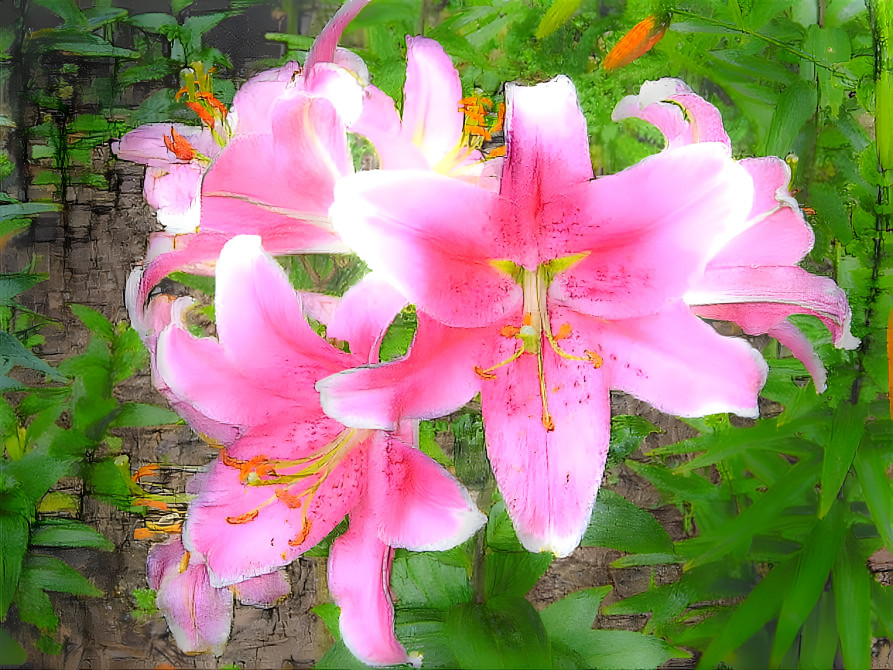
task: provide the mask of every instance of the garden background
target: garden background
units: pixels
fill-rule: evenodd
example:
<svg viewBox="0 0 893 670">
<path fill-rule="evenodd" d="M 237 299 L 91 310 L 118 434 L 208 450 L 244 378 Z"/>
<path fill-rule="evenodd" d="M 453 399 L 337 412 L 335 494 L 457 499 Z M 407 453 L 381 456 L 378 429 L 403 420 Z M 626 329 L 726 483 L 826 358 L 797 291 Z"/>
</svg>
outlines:
<svg viewBox="0 0 893 670">
<path fill-rule="evenodd" d="M 864 342 L 857 352 L 836 352 L 815 319 L 797 321 L 817 343 L 829 373 L 829 389 L 818 396 L 802 365 L 768 337 L 752 338 L 772 366 L 758 422 L 720 416 L 682 422 L 621 394 L 613 395 L 612 455 L 590 533 L 572 557 L 558 560 L 517 550 L 496 500 L 485 538 L 459 556 L 398 554 L 393 571 L 399 634 L 430 643 L 443 631 L 406 617 L 413 606 L 447 610 L 475 590 L 476 555 L 490 561 L 484 597 L 525 597 L 538 612 L 571 594 L 588 604 L 596 629 L 642 631 L 661 643 L 592 637 L 596 651 L 566 652 L 567 667 L 694 666 L 697 659 L 668 649 L 685 649 L 737 667 L 831 667 L 893 667 L 893 525 L 886 333 L 891 287 L 885 239 L 891 213 L 889 168 L 893 168 L 893 67 L 886 51 L 887 2 L 869 8 L 860 0 L 697 0 L 672 4 L 632 0 L 374 0 L 349 27 L 342 43 L 364 56 L 376 85 L 400 100 L 407 34 L 424 34 L 441 42 L 460 70 L 465 92 L 501 100 L 503 81 L 540 82 L 563 72 L 573 79 L 588 121 L 595 173 L 613 173 L 662 148 L 660 135 L 644 123 L 610 121 L 613 105 L 651 78 L 678 76 L 720 109 L 736 156 L 787 156 L 798 199 L 817 235 L 807 268 L 838 280 L 853 304 L 853 333 Z M 149 380 L 146 355 L 127 324 L 123 290 L 131 267 L 143 258 L 146 235 L 159 227 L 142 194 L 143 166 L 114 159 L 110 142 L 141 123 L 196 120 L 175 98 L 184 66 L 214 67 L 214 93 L 226 104 L 247 77 L 291 58 L 299 60 L 338 4 L 236 0 L 0 0 L 0 132 L 3 138 L 0 293 L 4 401 L 0 410 L 5 446 L 0 493 L 4 622 L 0 648 L 18 660 L 14 639 L 26 650 L 28 667 L 294 667 L 312 666 L 332 646 L 330 610 L 309 611 L 326 600 L 324 551 L 289 566 L 293 596 L 272 611 L 237 606 L 232 637 L 223 657 L 182 655 L 145 591 L 146 530 L 175 525 L 177 512 L 139 505 L 133 477 L 146 464 L 202 466 L 217 455 L 163 407 Z M 478 406 L 425 427 L 429 446 L 472 490 L 492 494 Z M 602 61 L 621 36 L 646 17 L 670 29 L 651 51 L 622 68 L 606 71 Z M 305 283 L 330 290 L 345 269 L 337 260 L 303 262 Z M 137 482 L 152 492 L 182 489 L 189 470 L 166 468 Z M 429 661 L 469 667 L 458 651 L 446 649 L 425 654 Z M 517 652 L 493 644 L 493 658 L 511 668 L 529 640 Z M 201 292 L 207 285 L 181 276 L 165 290 Z M 501 630 L 505 646 L 528 625 L 510 618 Z M 550 628 L 552 651 L 563 644 Z"/>
</svg>

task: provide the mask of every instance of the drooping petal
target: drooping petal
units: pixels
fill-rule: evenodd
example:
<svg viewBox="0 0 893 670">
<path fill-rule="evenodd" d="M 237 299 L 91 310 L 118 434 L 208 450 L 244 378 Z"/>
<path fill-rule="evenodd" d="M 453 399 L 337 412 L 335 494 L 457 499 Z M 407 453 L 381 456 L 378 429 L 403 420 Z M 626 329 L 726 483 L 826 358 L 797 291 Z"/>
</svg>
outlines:
<svg viewBox="0 0 893 670">
<path fill-rule="evenodd" d="M 291 587 L 283 571 L 279 570 L 243 581 L 235 584 L 231 587 L 235 595 L 243 605 L 249 605 L 261 608 L 268 608 L 273 607 L 289 595 L 291 591 Z"/>
<path fill-rule="evenodd" d="M 655 312 L 668 302 L 683 295 L 719 248 L 745 227 L 753 196 L 753 183 L 747 171 L 729 158 L 718 144 L 710 143 L 689 146 L 655 155 L 620 173 L 597 179 L 568 192 L 567 199 L 579 214 L 567 216 L 549 230 L 551 259 L 585 252 L 585 258 L 558 275 L 548 290 L 550 297 L 580 311 L 605 318 L 626 318 Z"/>
<path fill-rule="evenodd" d="M 617 121 L 627 118 L 640 118 L 657 127 L 665 135 L 668 149 L 700 142 L 717 142 L 730 150 L 730 140 L 724 129 L 719 111 L 712 105 L 696 94 L 680 79 L 665 78 L 655 81 L 644 82 L 638 95 L 627 96 L 618 103 L 612 114 L 612 120 Z"/>
<path fill-rule="evenodd" d="M 501 231 L 489 215 L 493 210 L 496 197 L 483 189 L 435 173 L 393 170 L 359 173 L 343 180 L 336 185 L 336 200 L 330 211 L 335 227 L 348 245 L 361 251 L 364 260 L 420 308 L 442 322 L 457 326 L 474 327 L 491 323 L 514 311 L 521 301 L 521 290 L 512 277 L 491 265 L 490 260 L 508 258 L 504 250 L 509 243 L 501 237 Z"/>
<path fill-rule="evenodd" d="M 164 139 L 175 133 L 183 138 L 193 149 L 210 158 L 216 156 L 220 149 L 209 130 L 202 126 L 189 126 L 177 123 L 153 123 L 143 125 L 125 134 L 120 141 L 113 143 L 112 150 L 120 159 L 155 167 L 166 168 L 172 164 L 187 162 L 178 158 L 167 148 Z"/>
<path fill-rule="evenodd" d="M 327 337 L 343 340 L 349 343 L 351 352 L 363 358 L 368 362 L 374 363 L 378 361 L 378 346 L 388 327 L 396 315 L 407 303 L 407 299 L 381 277 L 374 273 L 366 276 L 346 292 L 327 326 Z"/>
<path fill-rule="evenodd" d="M 373 442 L 370 454 L 368 491 L 381 540 L 390 546 L 406 548 L 416 551 L 438 551 L 451 548 L 466 540 L 486 522 L 486 517 L 478 511 L 464 487 L 440 466 L 416 448 L 404 443 L 396 436 L 379 431 Z"/>
<path fill-rule="evenodd" d="M 286 397 L 305 398 L 312 393 L 312 383 L 349 365 L 349 357 L 316 334 L 304 318 L 298 296 L 292 287 L 284 270 L 261 246 L 261 238 L 254 236 L 238 236 L 229 241 L 222 250 L 217 266 L 215 301 L 216 324 L 220 343 L 225 347 L 228 359 L 245 375 L 258 377 L 261 382 L 258 386 L 269 388 Z M 305 393 L 300 386 L 307 386 Z"/>
<path fill-rule="evenodd" d="M 754 417 L 758 415 L 757 396 L 766 379 L 767 367 L 759 353 L 743 340 L 719 335 L 714 329 L 693 315 L 687 306 L 681 303 L 675 303 L 658 313 L 637 318 L 607 321 L 567 311 L 565 316 L 572 326 L 584 333 L 589 346 L 601 356 L 612 388 L 627 392 L 665 412 L 681 416 L 700 416 L 721 412 L 733 412 L 742 416 Z"/>
<path fill-rule="evenodd" d="M 157 591 L 156 606 L 162 611 L 179 648 L 185 653 L 191 654 L 212 652 L 216 657 L 222 654 L 229 636 L 232 622 L 233 594 L 227 589 L 213 588 L 210 583 L 206 566 L 187 557 L 182 544 L 177 539 L 165 545 L 154 545 L 149 554 L 148 569 L 150 587 Z"/>
<path fill-rule="evenodd" d="M 328 567 L 328 585 L 334 601 L 341 609 L 339 624 L 343 641 L 354 655 L 364 663 L 378 666 L 405 663 L 409 661 L 406 651 L 396 638 L 394 631 L 394 613 L 390 595 L 389 586 L 393 549 L 379 539 L 376 521 L 368 501 L 363 501 L 351 511 L 348 531 L 334 541 L 330 551 Z"/>
<path fill-rule="evenodd" d="M 349 426 L 394 430 L 401 418 L 437 418 L 457 409 L 470 400 L 480 389 L 481 380 L 473 370 L 480 362 L 481 342 L 498 336 L 495 330 L 450 328 L 442 325 L 420 313 L 417 333 L 408 355 L 393 362 L 347 370 L 317 382 L 316 387 L 320 394 L 320 401 L 326 414 Z"/>
<path fill-rule="evenodd" d="M 458 73 L 450 58 L 436 41 L 422 37 L 407 37 L 407 65 L 401 133 L 408 142 L 418 146 L 430 166 L 434 166 L 456 146 L 462 136 L 464 116 L 459 109 L 459 102 L 462 98 L 462 89 Z"/>
<path fill-rule="evenodd" d="M 373 145 L 378 155 L 379 165 L 382 169 L 426 169 L 428 165 L 420 149 L 401 134 L 401 120 L 393 99 L 375 86 L 367 86 L 364 90 L 363 110 L 356 122 L 352 124 L 350 131 L 365 136 Z"/>
<path fill-rule="evenodd" d="M 204 168 L 196 163 L 170 164 L 167 168 L 148 167 L 144 180 L 144 196 L 148 204 L 155 210 L 158 221 L 171 233 L 184 233 L 195 232 L 200 222 L 200 186 Z"/>
<path fill-rule="evenodd" d="M 549 551 L 560 557 L 569 555 L 579 543 L 588 524 L 606 461 L 610 428 L 609 388 L 604 374 L 587 362 L 568 361 L 558 357 L 546 343 L 543 355 L 547 407 L 555 427 L 550 432 L 544 425 L 544 410 L 536 357 L 524 354 L 515 362 L 495 371 L 496 379 L 482 381 L 481 395 L 488 454 L 499 487 L 518 536 L 524 547 L 533 552 Z"/>
<path fill-rule="evenodd" d="M 328 534 L 355 504 L 362 491 L 366 456 L 365 447 L 352 449 L 324 480 L 314 495 L 306 512 L 309 528 L 304 523 L 302 506 L 291 507 L 287 502 L 292 499 L 275 492 L 286 487 L 273 485 L 252 485 L 240 482 L 240 469 L 224 464 L 221 458 L 213 464 L 199 495 L 191 504 L 183 534 L 186 547 L 203 555 L 207 564 L 212 585 L 227 586 L 274 570 L 290 563 L 308 548 L 315 545 Z M 288 495 L 297 495 L 296 491 L 285 490 Z"/>
<path fill-rule="evenodd" d="M 820 319 L 831 332 L 835 346 L 850 349 L 858 348 L 859 342 L 850 332 L 851 313 L 845 293 L 832 279 L 811 274 L 798 267 L 728 267 L 708 269 L 697 283 L 685 296 L 685 301 L 694 307 L 696 313 L 707 318 L 734 321 L 748 334 L 764 334 L 791 314 L 810 314 Z"/>
<path fill-rule="evenodd" d="M 731 239 L 710 261 L 711 266 L 796 265 L 814 245 L 814 233 L 803 217 L 798 205 L 788 190 L 790 179 L 790 169 L 784 161 L 776 157 L 745 158 L 740 163 L 752 177 L 755 189 L 750 219 L 753 223 L 739 235 Z"/>
<path fill-rule="evenodd" d="M 768 330 L 767 334 L 775 339 L 790 350 L 794 356 L 802 362 L 811 376 L 817 392 L 822 393 L 827 387 L 827 374 L 823 364 L 810 341 L 801 330 L 786 320 L 780 322 Z"/>
<path fill-rule="evenodd" d="M 312 46 L 306 60 L 305 66 L 309 68 L 318 63 L 333 62 L 337 45 L 345 28 L 370 0 L 347 0 L 329 21 L 317 37 Z"/>
</svg>

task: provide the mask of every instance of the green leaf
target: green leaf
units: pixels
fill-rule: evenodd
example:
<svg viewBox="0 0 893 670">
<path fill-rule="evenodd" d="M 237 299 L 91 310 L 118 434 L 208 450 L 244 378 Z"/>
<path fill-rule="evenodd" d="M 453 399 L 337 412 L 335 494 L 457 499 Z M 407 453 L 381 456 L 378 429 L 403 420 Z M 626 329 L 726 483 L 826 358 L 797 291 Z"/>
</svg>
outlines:
<svg viewBox="0 0 893 670">
<path fill-rule="evenodd" d="M 178 14 L 184 9 L 192 4 L 196 0 L 171 0 L 171 12 L 174 14 Z"/>
<path fill-rule="evenodd" d="M 379 357 L 382 362 L 390 361 L 403 356 L 407 353 L 414 339 L 418 323 L 414 307 L 410 306 L 402 310 L 395 318 L 386 331 L 382 339 L 379 352 Z"/>
<path fill-rule="evenodd" d="M 611 428 L 608 461 L 608 467 L 621 462 L 636 450 L 645 438 L 652 433 L 661 432 L 660 428 L 637 416 L 629 415 L 619 415 L 611 417 Z"/>
<path fill-rule="evenodd" d="M 340 608 L 332 602 L 324 602 L 310 609 L 321 619 L 336 642 L 341 641 L 341 636 L 339 624 L 340 612 Z"/>
<path fill-rule="evenodd" d="M 88 27 L 87 19 L 77 6 L 75 0 L 35 0 L 36 3 L 48 9 L 63 19 L 65 26 L 79 26 L 84 28 Z"/>
<path fill-rule="evenodd" d="M 872 634 L 871 621 L 871 585 L 872 577 L 867 568 L 864 557 L 859 550 L 854 536 L 849 534 L 838 556 L 833 575 L 834 599 L 842 653 L 845 668 L 868 668 L 871 664 Z"/>
<path fill-rule="evenodd" d="M 0 627 L 0 658 L 4 659 L 4 664 L 14 665 L 19 665 L 24 664 L 27 659 L 27 654 L 24 648 L 4 629 Z"/>
<path fill-rule="evenodd" d="M 47 279 L 48 275 L 41 273 L 22 272 L 24 273 L 12 273 L 0 275 L 0 305 L 10 305 L 13 303 L 12 298 L 39 283 Z"/>
<path fill-rule="evenodd" d="M 133 58 L 139 57 L 137 53 L 127 49 L 116 47 L 100 37 L 91 33 L 73 29 L 60 29 L 41 34 L 28 42 L 43 52 L 52 50 L 90 57 Z"/>
<path fill-rule="evenodd" d="M 502 596 L 481 604 L 464 604 L 454 607 L 447 616 L 445 631 L 460 668 L 539 668 L 552 667 L 548 636 L 539 615 L 523 597 Z"/>
<path fill-rule="evenodd" d="M 80 502 L 79 498 L 70 494 L 60 491 L 50 491 L 41 499 L 36 510 L 41 514 L 66 512 L 77 514 L 80 510 Z"/>
<path fill-rule="evenodd" d="M 22 571 L 24 558 L 27 548 L 29 527 L 27 518 L 18 513 L 9 513 L 0 510 L 0 536 L 3 540 L 0 544 L 0 620 L 5 620 L 8 608 L 12 601 Z"/>
<path fill-rule="evenodd" d="M 542 620 L 550 638 L 556 667 L 613 669 L 622 670 L 629 668 L 656 668 L 671 658 L 678 658 L 688 656 L 683 652 L 679 652 L 659 638 L 629 631 L 593 630 L 592 626 L 598 613 L 599 605 L 612 588 L 607 586 L 577 591 L 554 603 L 541 612 Z"/>
<path fill-rule="evenodd" d="M 31 538 L 31 544 L 35 546 L 58 547 L 86 547 L 109 551 L 114 550 L 114 544 L 97 531 L 91 527 L 76 521 L 57 519 L 49 519 L 37 523 L 32 531 Z"/>
<path fill-rule="evenodd" d="M 31 554 L 26 557 L 23 567 L 21 581 L 36 585 L 43 590 L 61 592 L 82 596 L 102 596 L 103 592 L 98 589 L 76 570 L 57 558 L 49 556 Z"/>
<path fill-rule="evenodd" d="M 700 670 L 712 669 L 765 626 L 777 613 L 788 593 L 791 581 L 796 573 L 798 563 L 797 558 L 793 558 L 772 569 L 739 605 L 735 609 L 719 635 L 714 638 L 701 657 L 697 666 Z"/>
<path fill-rule="evenodd" d="M 15 218 L 29 216 L 48 211 L 58 211 L 62 209 L 62 204 L 48 203 L 27 202 L 25 203 L 19 203 L 0 205 L 0 221 Z"/>
<path fill-rule="evenodd" d="M 500 500 L 493 504 L 490 510 L 488 522 L 486 526 L 486 545 L 494 550 L 521 552 L 525 551 L 518 539 L 506 509 L 504 501 Z"/>
<path fill-rule="evenodd" d="M 835 620 L 834 602 L 835 598 L 829 590 L 822 594 L 818 603 L 804 623 L 802 630 L 799 648 L 799 668 L 820 670 L 834 667 L 834 659 L 838 646 L 838 631 Z"/>
<path fill-rule="evenodd" d="M 331 647 L 317 663 L 314 667 L 321 670 L 363 670 L 370 667 L 358 660 L 348 649 L 343 641 L 339 640 Z"/>
<path fill-rule="evenodd" d="M 567 22 L 570 18 L 580 7 L 582 0 L 554 0 L 542 18 L 537 28 L 535 35 L 536 39 L 542 39 L 551 34 Z"/>
<path fill-rule="evenodd" d="M 52 632 L 56 630 L 59 621 L 48 595 L 37 583 L 23 575 L 14 594 L 14 602 L 17 608 L 19 618 L 40 628 L 42 632 Z"/>
<path fill-rule="evenodd" d="M 857 451 L 853 461 L 854 468 L 858 476 L 865 500 L 871 513 L 872 520 L 876 526 L 888 550 L 893 551 L 893 483 L 885 473 L 890 462 L 885 456 L 884 450 L 865 440 Z"/>
<path fill-rule="evenodd" d="M 463 568 L 448 564 L 438 560 L 437 554 L 427 553 L 413 553 L 398 551 L 392 564 L 391 577 L 391 586 L 395 601 L 402 607 L 408 606 L 447 609 L 457 603 L 465 603 L 471 601 L 472 591 L 468 576 L 468 572 Z"/>
<path fill-rule="evenodd" d="M 439 464 L 447 468 L 453 467 L 452 459 L 449 458 L 435 439 L 436 431 L 434 423 L 430 421 L 421 421 L 419 424 L 419 446 L 420 450 Z"/>
<path fill-rule="evenodd" d="M 0 330 L 0 365 L 19 366 L 35 370 L 57 380 L 64 379 L 59 372 L 31 352 L 16 338 L 5 331 Z"/>
<path fill-rule="evenodd" d="M 75 304 L 70 304 L 69 307 L 74 315 L 94 334 L 98 336 L 103 340 L 109 343 L 115 342 L 115 333 L 113 324 L 95 309 L 85 305 Z"/>
<path fill-rule="evenodd" d="M 602 488 L 598 494 L 589 525 L 583 537 L 581 544 L 585 546 L 599 546 L 637 553 L 673 553 L 673 543 L 666 531 L 651 514 L 635 505 L 613 491 Z"/>
<path fill-rule="evenodd" d="M 774 111 L 763 154 L 770 155 L 785 156 L 792 149 L 794 141 L 807 121 L 812 117 L 816 110 L 817 94 L 815 88 L 802 80 L 798 79 L 781 93 Z"/>
<path fill-rule="evenodd" d="M 126 403 L 120 406 L 120 411 L 108 427 L 127 427 L 172 425 L 184 423 L 181 417 L 171 410 L 154 405 L 141 403 Z"/>
<path fill-rule="evenodd" d="M 126 22 L 149 33 L 157 33 L 162 34 L 170 38 L 179 31 L 180 25 L 175 17 L 168 14 L 157 12 L 150 12 L 129 16 Z"/>
<path fill-rule="evenodd" d="M 774 666 L 778 665 L 794 640 L 798 631 L 816 604 L 823 591 L 847 530 L 842 503 L 836 503 L 827 515 L 817 523 L 805 542 L 802 550 L 798 557 L 796 572 L 780 610 L 769 663 Z"/>
<path fill-rule="evenodd" d="M 424 667 L 439 668 L 454 668 L 458 666 L 458 662 L 455 657 L 445 631 L 445 619 L 448 612 L 429 608 L 398 608 L 395 614 L 395 628 L 397 636 L 409 653 L 418 652 L 423 653 Z"/>
<path fill-rule="evenodd" d="M 823 461 L 819 510 L 818 514 L 820 518 L 824 517 L 836 499 L 852 463 L 855 453 L 863 435 L 864 423 L 868 408 L 864 403 L 854 404 L 843 400 L 835 409 L 830 438 L 826 444 Z"/>
<path fill-rule="evenodd" d="M 495 551 L 491 551 L 484 556 L 485 583 L 485 596 L 488 600 L 501 595 L 507 595 L 523 597 L 533 588 L 552 563 L 554 555 L 547 552 L 540 553 Z"/>
</svg>

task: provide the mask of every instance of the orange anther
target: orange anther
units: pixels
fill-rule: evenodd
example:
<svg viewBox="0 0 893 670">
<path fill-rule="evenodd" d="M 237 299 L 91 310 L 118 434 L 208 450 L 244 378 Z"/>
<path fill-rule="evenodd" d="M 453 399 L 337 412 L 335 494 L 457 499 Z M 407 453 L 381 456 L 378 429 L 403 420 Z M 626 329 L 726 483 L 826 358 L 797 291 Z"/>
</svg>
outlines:
<svg viewBox="0 0 893 670">
<path fill-rule="evenodd" d="M 189 161 L 195 158 L 195 151 L 188 141 L 171 126 L 170 137 L 166 136 L 163 137 L 164 143 L 167 149 L 172 153 L 180 160 Z"/>
<path fill-rule="evenodd" d="M 488 152 L 487 156 L 490 158 L 501 157 L 506 155 L 506 145 L 501 146 L 497 147 Z"/>
<path fill-rule="evenodd" d="M 590 350 L 586 350 L 585 353 L 587 359 L 592 363 L 595 368 L 600 368 L 603 364 L 603 360 L 601 356 L 597 353 Z"/>
<path fill-rule="evenodd" d="M 490 372 L 488 372 L 478 366 L 474 366 L 474 371 L 477 375 L 483 379 L 490 380 L 496 380 L 496 375 Z"/>
<path fill-rule="evenodd" d="M 186 86 L 183 86 L 175 95 L 175 100 L 179 101 L 180 97 L 184 96 L 183 95 L 188 93 L 188 90 Z"/>
<path fill-rule="evenodd" d="M 493 127 L 491 128 L 491 132 L 494 133 L 501 131 L 503 128 L 505 113 L 506 108 L 504 103 L 500 103 L 498 107 L 498 111 L 497 120 Z"/>
<path fill-rule="evenodd" d="M 491 134 L 485 127 L 473 125 L 466 127 L 466 132 L 470 135 L 475 135 L 484 137 L 485 140 L 490 141 L 491 139 Z"/>
<path fill-rule="evenodd" d="M 185 551 L 183 556 L 178 566 L 178 572 L 181 573 L 185 572 L 188 567 L 190 559 L 190 551 Z"/>
<path fill-rule="evenodd" d="M 203 123 L 213 129 L 215 125 L 215 118 L 206 110 L 204 106 L 196 102 L 186 102 L 184 104 L 195 112 Z"/>
<path fill-rule="evenodd" d="M 554 335 L 554 340 L 559 340 L 567 338 L 571 334 L 572 330 L 570 324 L 564 322 L 560 327 L 558 333 Z"/>
<path fill-rule="evenodd" d="M 524 326 L 530 326 L 532 322 L 532 314 L 528 312 L 523 315 L 523 321 L 522 321 Z"/>
<path fill-rule="evenodd" d="M 276 497 L 288 507 L 292 509 L 300 508 L 302 504 L 302 497 L 299 493 L 298 495 L 290 494 L 286 488 L 276 489 L 275 493 Z"/>
<path fill-rule="evenodd" d="M 477 96 L 469 96 L 464 98 L 460 99 L 459 104 L 461 106 L 468 106 L 477 104 Z"/>
<path fill-rule="evenodd" d="M 543 414 L 541 418 L 542 424 L 547 431 L 551 432 L 555 430 L 554 422 L 551 416 L 547 414 Z"/>
<path fill-rule="evenodd" d="M 158 464 L 153 463 L 153 464 L 146 465 L 141 467 L 132 475 L 132 481 L 137 482 L 142 478 L 148 476 L 152 476 L 158 473 L 159 468 Z"/>
<path fill-rule="evenodd" d="M 164 511 L 169 511 L 169 506 L 165 502 L 161 501 L 153 500 L 145 498 L 138 498 L 133 501 L 132 505 L 137 506 L 143 506 L 150 507 Z"/>
<path fill-rule="evenodd" d="M 483 97 L 479 98 L 479 104 L 480 106 L 484 106 L 488 109 L 492 109 L 493 104 L 492 100 L 486 97 Z"/>
<path fill-rule="evenodd" d="M 288 541 L 289 546 L 298 546 L 302 544 L 306 539 L 312 527 L 312 521 L 303 518 L 301 532 L 294 538 Z"/>
<path fill-rule="evenodd" d="M 221 118 L 226 118 L 228 111 L 225 105 L 220 101 L 210 92 L 198 92 L 198 97 L 206 101 L 221 114 Z"/>
<path fill-rule="evenodd" d="M 256 509 L 246 513 L 238 516 L 232 517 L 226 517 L 226 522 L 235 525 L 247 523 L 253 520 L 257 517 L 259 513 L 257 509 Z"/>
<path fill-rule="evenodd" d="M 520 328 L 515 326 L 507 325 L 502 327 L 500 333 L 503 337 L 512 338 L 517 336 L 520 332 Z"/>
</svg>

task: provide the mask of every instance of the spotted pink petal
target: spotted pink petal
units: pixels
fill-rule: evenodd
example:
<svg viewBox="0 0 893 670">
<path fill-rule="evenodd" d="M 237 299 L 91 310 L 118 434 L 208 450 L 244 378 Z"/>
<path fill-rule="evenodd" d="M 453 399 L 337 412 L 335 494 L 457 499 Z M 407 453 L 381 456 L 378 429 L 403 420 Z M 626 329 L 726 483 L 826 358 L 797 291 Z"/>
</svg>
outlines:
<svg viewBox="0 0 893 670">
<path fill-rule="evenodd" d="M 143 125 L 125 134 L 120 141 L 112 143 L 112 150 L 118 158 L 154 167 L 166 168 L 173 164 L 178 164 L 187 162 L 176 157 L 167 147 L 163 137 L 171 138 L 172 130 L 180 135 L 197 151 L 212 159 L 220 152 L 220 147 L 209 130 L 202 126 L 189 126 L 177 123 L 153 123 Z"/>
<path fill-rule="evenodd" d="M 608 321 L 566 311 L 564 316 L 574 329 L 582 333 L 589 347 L 603 359 L 605 374 L 609 376 L 611 388 L 625 391 L 665 412 L 682 416 L 700 416 L 721 412 L 733 412 L 742 416 L 754 417 L 758 415 L 757 396 L 765 381 L 768 368 L 759 353 L 743 340 L 720 336 L 714 329 L 694 316 L 686 305 L 677 302 L 658 313 L 636 318 Z"/>
<path fill-rule="evenodd" d="M 628 118 L 640 118 L 654 125 L 664 134 L 669 149 L 700 142 L 716 142 L 730 150 L 730 140 L 724 129 L 719 111 L 712 105 L 696 94 L 681 80 L 668 78 L 643 83 L 639 94 L 625 97 L 617 104 L 611 118 L 616 121 Z"/>
<path fill-rule="evenodd" d="M 406 417 L 428 419 L 440 417 L 461 407 L 480 390 L 480 378 L 473 372 L 480 354 L 482 338 L 495 334 L 493 329 L 461 329 L 445 327 L 421 313 L 415 338 L 407 356 L 387 364 L 366 366 L 342 372 L 317 382 L 316 387 L 320 394 L 320 401 L 326 414 L 349 426 L 395 430 L 400 419 Z"/>
<path fill-rule="evenodd" d="M 302 553 L 325 537 L 356 503 L 364 485 L 365 448 L 361 446 L 350 451 L 321 484 L 307 509 L 306 517 L 310 523 L 309 531 L 302 521 L 302 507 L 291 507 L 277 490 L 296 496 L 296 491 L 273 485 L 252 485 L 240 482 L 238 468 L 224 464 L 221 458 L 214 462 L 197 498 L 191 503 L 183 535 L 186 547 L 205 557 L 213 586 L 227 586 L 274 570 L 290 563 Z M 293 458 L 299 458 L 307 445 L 293 445 Z M 230 454 L 246 456 L 235 448 Z M 279 434 L 278 438 L 287 440 L 287 435 Z"/>
<path fill-rule="evenodd" d="M 389 587 L 393 549 L 379 539 L 377 525 L 370 503 L 367 499 L 351 511 L 349 529 L 332 544 L 328 566 L 328 585 L 334 601 L 341 609 L 339 624 L 343 641 L 351 652 L 364 663 L 376 666 L 401 664 L 409 661 L 406 651 L 396 638 L 394 631 L 394 614 Z"/>
<path fill-rule="evenodd" d="M 552 258 L 581 253 L 586 257 L 556 277 L 549 289 L 550 298 L 582 312 L 609 319 L 633 317 L 659 311 L 666 302 L 682 296 L 724 242 L 744 229 L 753 196 L 751 176 L 714 143 L 687 146 L 653 156 L 618 174 L 600 178 L 568 192 L 566 212 L 548 232 Z M 669 249 L 674 250 L 670 260 L 667 255 Z"/>
<path fill-rule="evenodd" d="M 550 551 L 557 556 L 567 556 L 575 549 L 587 527 L 606 461 L 610 418 L 609 387 L 606 375 L 589 363 L 562 359 L 546 344 L 542 358 L 547 409 L 554 424 L 554 430 L 546 430 L 537 357 L 525 354 L 513 363 L 494 371 L 496 379 L 481 381 L 481 395 L 488 454 L 498 484 L 519 539 L 530 552 Z M 494 348 L 492 352 L 497 360 L 512 350 Z M 568 347 L 579 333 L 573 333 L 570 340 L 561 340 Z"/>
<path fill-rule="evenodd" d="M 440 466 L 419 450 L 403 442 L 396 436 L 379 432 L 370 450 L 369 477 L 369 497 L 374 501 L 373 514 L 377 520 L 379 536 L 387 545 L 419 551 L 438 551 L 448 549 L 466 540 L 486 522 L 486 517 L 478 511 L 464 487 Z"/>
<path fill-rule="evenodd" d="M 336 200 L 330 211 L 335 227 L 348 245 L 361 251 L 364 259 L 372 268 L 427 313 L 446 324 L 470 327 L 481 326 L 502 318 L 520 303 L 520 288 L 510 276 L 497 270 L 489 261 L 508 257 L 502 248 L 501 231 L 488 224 L 488 214 L 495 207 L 496 195 L 463 182 L 431 172 L 392 170 L 360 173 L 344 179 L 336 187 Z"/>
</svg>

